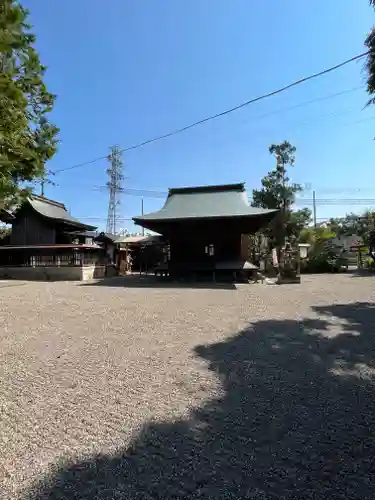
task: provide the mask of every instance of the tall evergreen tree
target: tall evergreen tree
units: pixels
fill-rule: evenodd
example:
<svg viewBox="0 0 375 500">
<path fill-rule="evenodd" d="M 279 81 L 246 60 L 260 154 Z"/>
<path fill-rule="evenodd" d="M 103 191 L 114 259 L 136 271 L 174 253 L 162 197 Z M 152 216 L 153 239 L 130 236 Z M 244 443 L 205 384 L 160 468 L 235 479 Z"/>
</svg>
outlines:
<svg viewBox="0 0 375 500">
<path fill-rule="evenodd" d="M 311 212 L 307 208 L 293 212 L 292 207 L 297 193 L 301 192 L 303 188 L 300 184 L 291 183 L 286 168 L 294 166 L 296 148 L 286 141 L 278 145 L 270 145 L 269 152 L 275 157 L 276 163 L 276 167 L 272 170 L 261 180 L 262 188 L 258 190 L 253 190 L 252 201 L 253 206 L 268 209 L 280 209 L 280 215 L 267 233 L 271 240 L 271 244 L 280 247 L 283 245 L 286 238 L 293 241 L 297 239 L 301 230 L 311 221 Z"/>
<path fill-rule="evenodd" d="M 367 57 L 366 64 L 366 68 L 368 76 L 367 79 L 367 91 L 371 97 L 368 104 L 375 104 L 375 27 L 373 27 L 370 32 L 367 36 L 365 42 L 366 47 L 369 49 L 369 53 Z M 371 6 L 375 8 L 375 0 L 369 0 Z"/>
<path fill-rule="evenodd" d="M 27 194 L 31 183 L 45 176 L 45 164 L 56 153 L 58 129 L 48 121 L 48 113 L 52 110 L 55 98 L 53 94 L 49 93 L 43 80 L 46 68 L 41 64 L 38 53 L 35 48 L 35 36 L 30 32 L 31 26 L 27 23 L 28 11 L 16 0 L 0 0 L 0 204 L 4 206 L 11 205 Z"/>
</svg>

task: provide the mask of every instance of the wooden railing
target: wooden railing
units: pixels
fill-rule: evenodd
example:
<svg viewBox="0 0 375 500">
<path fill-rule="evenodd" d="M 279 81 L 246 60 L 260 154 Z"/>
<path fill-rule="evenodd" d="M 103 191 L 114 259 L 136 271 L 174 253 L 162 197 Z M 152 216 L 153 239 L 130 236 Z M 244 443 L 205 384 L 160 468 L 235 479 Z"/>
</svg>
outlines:
<svg viewBox="0 0 375 500">
<path fill-rule="evenodd" d="M 93 250 L 85 251 L 77 250 L 64 251 L 52 249 L 47 250 L 19 249 L 8 249 L 2 248 L 0 251 L 0 267 L 59 267 L 68 266 L 97 265 L 105 264 L 105 252 L 101 250 L 91 251 Z"/>
</svg>

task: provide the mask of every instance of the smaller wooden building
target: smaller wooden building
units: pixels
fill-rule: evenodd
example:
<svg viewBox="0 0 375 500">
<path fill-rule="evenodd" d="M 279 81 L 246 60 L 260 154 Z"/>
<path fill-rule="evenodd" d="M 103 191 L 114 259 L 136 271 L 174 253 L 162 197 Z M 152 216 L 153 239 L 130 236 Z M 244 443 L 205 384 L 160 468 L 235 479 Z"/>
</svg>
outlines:
<svg viewBox="0 0 375 500">
<path fill-rule="evenodd" d="M 103 247 L 106 253 L 107 261 L 109 265 L 116 265 L 116 252 L 117 246 L 115 242 L 118 236 L 108 233 L 102 232 L 96 234 L 93 240 L 95 243 Z"/>
<path fill-rule="evenodd" d="M 118 237 L 115 241 L 115 243 L 118 247 L 118 257 L 117 264 L 121 274 L 126 274 L 132 271 L 133 272 L 147 273 L 154 270 L 163 260 L 163 251 L 166 244 L 163 238 L 159 235 L 137 235 L 135 236 L 124 236 Z"/>
<path fill-rule="evenodd" d="M 81 222 L 70 215 L 67 210 L 64 204 L 41 196 L 32 195 L 25 201 L 19 209 L 12 213 L 8 221 L 12 226 L 12 231 L 10 239 L 10 245 L 42 245 L 65 244 L 72 244 L 78 237 L 81 244 L 92 244 L 94 235 L 85 233 L 88 231 L 93 231 L 97 228 Z"/>
<path fill-rule="evenodd" d="M 29 279 L 87 279 L 104 276 L 105 270 L 105 252 L 102 247 L 95 243 L 95 227 L 82 223 L 69 214 L 64 204 L 40 196 L 32 195 L 23 204 L 19 209 L 7 216 L 3 214 L 2 220 L 10 224 L 12 228 L 8 244 L 0 247 L 0 276 L 12 278 Z"/>
</svg>

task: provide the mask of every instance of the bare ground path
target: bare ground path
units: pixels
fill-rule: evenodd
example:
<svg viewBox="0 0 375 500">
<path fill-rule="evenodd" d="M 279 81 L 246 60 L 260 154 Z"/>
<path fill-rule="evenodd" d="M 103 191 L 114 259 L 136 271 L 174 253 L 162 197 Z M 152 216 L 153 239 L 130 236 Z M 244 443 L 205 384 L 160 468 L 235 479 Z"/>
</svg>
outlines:
<svg viewBox="0 0 375 500">
<path fill-rule="evenodd" d="M 119 279 L 99 286 L 64 283 L 0 283 L 0 498 L 15 499 L 28 495 L 34 500 L 50 499 L 253 498 L 321 499 L 334 498 L 366 499 L 375 497 L 375 407 L 374 388 L 375 344 L 375 302 L 374 277 L 338 276 L 305 277 L 303 285 L 265 286 L 261 284 L 230 289 L 125 287 Z"/>
</svg>

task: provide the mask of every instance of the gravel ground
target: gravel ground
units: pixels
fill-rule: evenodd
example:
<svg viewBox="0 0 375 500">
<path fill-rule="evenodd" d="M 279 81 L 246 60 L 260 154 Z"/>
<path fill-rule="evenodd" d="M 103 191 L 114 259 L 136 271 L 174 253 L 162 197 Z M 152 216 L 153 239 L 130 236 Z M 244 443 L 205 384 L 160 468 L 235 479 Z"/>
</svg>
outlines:
<svg viewBox="0 0 375 500">
<path fill-rule="evenodd" d="M 375 355 L 375 278 L 350 275 L 304 277 L 301 285 L 268 286 L 259 284 L 224 288 L 184 288 L 139 286 L 122 278 L 98 284 L 0 282 L 0 499 L 114 499 L 245 498 L 268 499 L 375 499 L 375 402 L 374 391 Z"/>
</svg>

